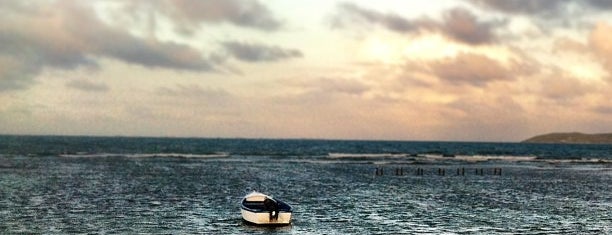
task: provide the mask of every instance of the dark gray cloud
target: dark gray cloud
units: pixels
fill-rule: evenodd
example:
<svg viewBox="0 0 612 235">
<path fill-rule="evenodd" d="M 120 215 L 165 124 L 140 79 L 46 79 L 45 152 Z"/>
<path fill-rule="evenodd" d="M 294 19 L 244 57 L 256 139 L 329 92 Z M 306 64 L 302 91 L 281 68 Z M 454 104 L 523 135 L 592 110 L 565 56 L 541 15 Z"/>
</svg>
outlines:
<svg viewBox="0 0 612 235">
<path fill-rule="evenodd" d="M 505 0 L 501 1 L 497 0 L 466 0 L 473 3 L 478 6 L 510 13 L 516 13 L 539 14 L 549 14 L 561 10 L 569 0 L 535 0 L 537 1 L 529 0 Z"/>
<path fill-rule="evenodd" d="M 572 5 L 584 8 L 603 9 L 612 9 L 612 1 L 606 0 L 465 0 L 481 7 L 509 13 L 513 13 L 535 15 L 556 15 L 568 13 Z"/>
<path fill-rule="evenodd" d="M 386 14 L 362 8 L 352 3 L 344 3 L 339 5 L 339 9 L 342 14 L 338 17 L 334 18 L 334 25 L 340 27 L 345 27 L 350 24 L 353 24 L 357 22 L 372 23 L 379 24 L 393 31 L 404 33 L 419 29 L 418 22 L 414 22 L 404 18 L 395 14 Z"/>
<path fill-rule="evenodd" d="M 392 31 L 400 33 L 416 33 L 424 31 L 428 31 L 439 32 L 457 41 L 469 44 L 484 44 L 494 42 L 496 38 L 493 30 L 498 22 L 488 22 L 480 21 L 474 14 L 467 10 L 462 8 L 457 8 L 451 9 L 444 13 L 442 23 L 425 17 L 414 19 L 408 19 L 398 15 L 390 13 L 384 13 L 362 8 L 356 5 L 349 3 L 339 4 L 340 14 L 333 19 L 334 26 L 343 28 L 356 24 L 369 24 L 380 25 Z"/>
<path fill-rule="evenodd" d="M 212 70 L 212 65 L 207 59 L 203 57 L 199 51 L 187 45 L 170 42 L 163 42 L 153 39 L 140 38 L 133 36 L 124 30 L 108 26 L 95 17 L 95 13 L 90 9 L 78 5 L 68 4 L 64 7 L 67 16 L 64 22 L 65 30 L 68 36 L 80 43 L 81 47 L 77 48 L 79 52 L 83 52 L 110 57 L 124 61 L 149 67 L 158 67 L 175 69 L 198 70 Z"/>
<path fill-rule="evenodd" d="M 24 63 L 20 60 L 14 60 L 13 58 L 0 55 L 0 92 L 10 90 L 14 90 L 21 89 L 25 88 L 29 86 L 31 82 L 31 74 L 38 73 L 41 69 L 38 67 L 29 65 Z"/>
<path fill-rule="evenodd" d="M 17 1 L 1 1 L 0 6 L 0 76 L 0 90 L 5 90 L 25 88 L 32 82 L 32 78 L 46 67 L 62 69 L 72 69 L 84 66 L 97 67 L 96 59 L 103 57 L 109 58 L 147 67 L 199 71 L 213 71 L 216 65 L 221 62 L 217 59 L 205 57 L 196 49 L 184 44 L 169 42 L 164 42 L 148 38 L 139 38 L 122 29 L 109 26 L 96 17 L 94 10 L 74 1 L 62 1 L 28 5 L 21 4 Z"/>
<path fill-rule="evenodd" d="M 590 5 L 590 6 L 594 8 L 605 9 L 612 9 L 612 1 L 608 0 L 584 0 L 582 1 L 577 1 L 579 2 L 586 3 Z"/>
<path fill-rule="evenodd" d="M 184 0 L 159 0 L 155 1 L 141 0 L 137 0 L 128 2 L 124 9 L 126 13 L 131 14 L 134 18 L 149 21 L 148 24 L 155 23 L 155 14 L 164 15 L 174 26 L 178 32 L 189 34 L 199 30 L 203 23 L 215 24 L 226 23 L 241 27 L 265 31 L 274 31 L 280 29 L 283 23 L 264 5 L 255 0 L 204 0 L 200 1 Z M 137 15 L 148 11 L 149 15 Z"/>
<path fill-rule="evenodd" d="M 242 42 L 234 41 L 231 41 L 222 43 L 224 47 L 228 52 L 232 56 L 239 60 L 250 62 L 270 62 L 299 57 L 303 56 L 302 52 L 296 49 L 290 49 L 282 48 L 277 46 L 273 46 L 251 43 Z"/>
<path fill-rule="evenodd" d="M 248 27 L 264 30 L 275 30 L 279 28 L 281 24 L 280 20 L 276 19 L 269 9 L 257 1 L 249 0 L 210 0 L 202 1 L 180 0 L 167 1 L 171 7 L 165 8 L 174 12 L 169 13 L 174 17 L 187 22 L 195 23 L 203 21 L 214 22 L 220 22 L 227 21 L 239 26 Z"/>
</svg>

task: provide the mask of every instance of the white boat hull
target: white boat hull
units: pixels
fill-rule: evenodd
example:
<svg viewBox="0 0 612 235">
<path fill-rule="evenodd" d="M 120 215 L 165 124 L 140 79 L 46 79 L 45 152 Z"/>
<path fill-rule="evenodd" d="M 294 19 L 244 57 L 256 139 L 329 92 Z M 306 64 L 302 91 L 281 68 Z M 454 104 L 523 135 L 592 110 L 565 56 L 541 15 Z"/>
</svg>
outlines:
<svg viewBox="0 0 612 235">
<path fill-rule="evenodd" d="M 245 222 L 257 225 L 278 226 L 283 225 L 287 225 L 291 223 L 292 210 L 291 206 L 279 200 L 276 200 L 267 195 L 257 192 L 252 192 L 244 197 L 241 203 L 241 214 Z"/>
<path fill-rule="evenodd" d="M 261 225 L 286 225 L 290 224 L 291 220 L 292 212 L 279 212 L 278 219 L 270 219 L 270 215 L 269 212 L 252 212 L 241 208 L 241 213 L 244 220 L 250 223 Z"/>
</svg>

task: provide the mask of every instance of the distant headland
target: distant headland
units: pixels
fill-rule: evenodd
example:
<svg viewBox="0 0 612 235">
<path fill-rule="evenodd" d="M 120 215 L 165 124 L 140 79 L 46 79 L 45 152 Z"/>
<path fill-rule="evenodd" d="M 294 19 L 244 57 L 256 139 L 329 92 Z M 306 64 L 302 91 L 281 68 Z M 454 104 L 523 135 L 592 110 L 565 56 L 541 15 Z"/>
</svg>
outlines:
<svg viewBox="0 0 612 235">
<path fill-rule="evenodd" d="M 536 136 L 522 141 L 524 143 L 556 143 L 579 144 L 612 144 L 612 133 L 592 134 L 587 134 L 575 132 L 570 133 L 552 133 L 541 135 Z"/>
</svg>

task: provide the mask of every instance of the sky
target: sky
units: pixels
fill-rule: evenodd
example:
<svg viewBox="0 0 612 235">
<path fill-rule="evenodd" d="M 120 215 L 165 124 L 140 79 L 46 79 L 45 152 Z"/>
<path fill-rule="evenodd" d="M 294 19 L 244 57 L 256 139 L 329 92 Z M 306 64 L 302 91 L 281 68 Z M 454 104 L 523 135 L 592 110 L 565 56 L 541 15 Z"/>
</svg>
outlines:
<svg viewBox="0 0 612 235">
<path fill-rule="evenodd" d="M 529 0 L 343 1 L 321 0 L 297 1 L 204 0 L 200 1 L 181 0 L 27 1 L 0 0 L 0 134 L 254 138 L 374 139 L 379 140 L 517 141 L 548 132 L 576 132 L 595 133 L 612 132 L 612 0 Z"/>
</svg>

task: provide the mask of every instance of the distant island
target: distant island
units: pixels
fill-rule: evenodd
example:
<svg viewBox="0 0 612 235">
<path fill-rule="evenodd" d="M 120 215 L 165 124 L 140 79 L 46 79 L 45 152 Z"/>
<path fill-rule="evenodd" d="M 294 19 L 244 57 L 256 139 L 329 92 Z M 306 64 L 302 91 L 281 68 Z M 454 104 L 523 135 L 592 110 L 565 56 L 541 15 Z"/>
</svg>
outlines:
<svg viewBox="0 0 612 235">
<path fill-rule="evenodd" d="M 536 136 L 522 141 L 524 143 L 556 143 L 579 144 L 612 144 L 612 133 L 596 134 L 587 134 L 575 132 L 571 133 L 553 133 L 541 135 Z"/>
</svg>

